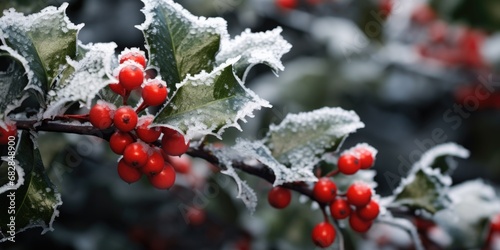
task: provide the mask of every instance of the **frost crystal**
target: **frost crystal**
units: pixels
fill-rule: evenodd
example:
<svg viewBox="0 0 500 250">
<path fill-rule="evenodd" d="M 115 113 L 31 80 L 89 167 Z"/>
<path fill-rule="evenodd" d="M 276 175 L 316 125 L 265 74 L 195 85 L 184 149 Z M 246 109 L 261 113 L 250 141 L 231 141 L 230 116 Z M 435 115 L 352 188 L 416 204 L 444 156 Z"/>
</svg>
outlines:
<svg viewBox="0 0 500 250">
<path fill-rule="evenodd" d="M 61 79 L 61 82 L 55 86 L 48 96 L 49 104 L 44 114 L 44 118 L 49 118 L 59 114 L 64 111 L 65 104 L 71 102 L 80 101 L 90 108 L 92 101 L 99 91 L 114 80 L 111 67 L 114 56 L 115 43 L 99 43 L 97 44 L 90 44 L 86 45 L 80 44 L 80 46 L 84 51 L 84 55 L 81 60 L 77 61 L 67 58 L 69 64 L 73 72 L 66 78 Z"/>
<path fill-rule="evenodd" d="M 289 114 L 285 118 L 279 125 L 271 125 L 270 130 L 264 141 L 269 148 L 276 159 L 283 164 L 291 166 L 292 171 L 303 171 L 312 172 L 314 166 L 320 162 L 323 154 L 330 150 L 334 150 L 340 146 L 343 141 L 349 134 L 354 132 L 358 129 L 364 127 L 364 123 L 361 122 L 359 117 L 354 111 L 347 111 L 340 108 L 333 108 L 325 107 L 314 111 L 295 114 Z"/>
<path fill-rule="evenodd" d="M 247 183 L 240 178 L 233 167 L 233 160 L 239 159 L 238 154 L 235 150 L 229 148 L 225 148 L 221 149 L 211 148 L 211 150 L 215 156 L 219 159 L 219 161 L 225 168 L 221 173 L 225 174 L 233 178 L 236 183 L 238 188 L 238 192 L 236 198 L 240 198 L 252 214 L 254 212 L 257 205 L 257 196 L 255 192 L 249 187 Z"/>
<path fill-rule="evenodd" d="M 284 67 L 281 61 L 281 57 L 291 49 L 291 45 L 286 41 L 283 38 L 280 34 L 282 31 L 281 26 L 273 30 L 264 32 L 253 33 L 248 29 L 244 31 L 241 35 L 237 36 L 233 39 L 223 39 L 221 42 L 221 48 L 216 57 L 216 62 L 219 64 L 224 62 L 228 59 L 241 55 L 241 60 L 235 64 L 235 70 L 239 73 L 243 73 L 242 81 L 245 81 L 247 73 L 253 65 L 261 63 L 266 64 L 272 68 L 275 74 L 277 74 L 278 70 L 284 70 Z"/>
</svg>

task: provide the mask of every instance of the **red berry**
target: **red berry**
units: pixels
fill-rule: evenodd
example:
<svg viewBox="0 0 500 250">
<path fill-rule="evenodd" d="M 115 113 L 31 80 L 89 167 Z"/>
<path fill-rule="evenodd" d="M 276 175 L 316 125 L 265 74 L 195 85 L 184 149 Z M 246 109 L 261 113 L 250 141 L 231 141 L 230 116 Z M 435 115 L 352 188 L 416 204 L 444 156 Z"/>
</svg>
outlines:
<svg viewBox="0 0 500 250">
<path fill-rule="evenodd" d="M 434 10 L 429 6 L 425 4 L 423 4 L 414 9 L 411 15 L 411 20 L 419 24 L 426 24 L 436 19 L 436 14 Z"/>
<path fill-rule="evenodd" d="M 185 153 L 189 148 L 190 141 L 186 142 L 184 136 L 180 133 L 176 131 L 175 132 L 175 133 L 169 135 L 165 134 L 164 135 L 162 139 L 162 148 L 166 154 L 173 156 L 179 156 Z"/>
<path fill-rule="evenodd" d="M 136 130 L 136 133 L 139 138 L 145 142 L 150 143 L 155 142 L 159 138 L 161 134 L 161 130 L 160 127 L 156 127 L 148 128 L 148 126 L 152 123 L 153 119 L 153 116 L 143 116 L 139 118 L 139 119 Z"/>
<path fill-rule="evenodd" d="M 380 209 L 378 202 L 372 199 L 366 206 L 359 208 L 356 211 L 359 217 L 360 218 L 367 221 L 371 221 L 375 219 L 379 215 Z"/>
<path fill-rule="evenodd" d="M 326 222 L 321 222 L 314 227 L 312 233 L 312 239 L 315 245 L 322 248 L 325 248 L 329 246 L 334 242 L 336 237 L 336 233 L 334 228 L 330 223 Z"/>
<path fill-rule="evenodd" d="M 141 142 L 136 142 L 129 144 L 125 149 L 123 153 L 123 158 L 127 164 L 128 164 L 133 167 L 138 168 L 142 167 L 143 166 L 147 163 L 149 157 L 148 152 L 148 146 Z"/>
<path fill-rule="evenodd" d="M 0 128 L 0 145 L 6 145 L 10 142 L 9 137 L 11 137 L 11 139 L 15 138 L 17 134 L 17 128 L 14 122 L 5 122 L 5 124 L 7 128 L 5 129 L 1 127 Z"/>
<path fill-rule="evenodd" d="M 135 111 L 129 106 L 122 106 L 116 110 L 115 114 L 113 118 L 114 124 L 116 128 L 123 132 L 128 132 L 133 130 L 136 126 L 138 122 L 138 117 Z"/>
<path fill-rule="evenodd" d="M 313 189 L 313 196 L 318 202 L 325 203 L 329 203 L 333 201 L 336 197 L 337 191 L 337 187 L 335 183 L 328 178 L 324 177 L 318 180 Z"/>
<path fill-rule="evenodd" d="M 99 101 L 90 109 L 89 114 L 89 120 L 92 125 L 96 128 L 101 129 L 106 129 L 110 127 L 112 125 L 113 121 L 113 113 L 114 107 L 110 104 L 103 101 Z"/>
<path fill-rule="evenodd" d="M 119 72 L 118 78 L 120 83 L 123 87 L 125 89 L 130 91 L 140 87 L 144 80 L 144 70 L 138 65 L 131 64 L 124 66 Z"/>
<path fill-rule="evenodd" d="M 145 165 L 140 168 L 141 172 L 147 175 L 152 175 L 157 174 L 162 171 L 165 164 L 164 158 L 163 157 L 160 151 L 155 150 L 148 158 L 148 159 Z"/>
<path fill-rule="evenodd" d="M 143 51 L 136 49 L 132 48 L 134 49 L 125 49 L 119 56 L 119 60 L 120 64 L 122 64 L 127 61 L 130 60 L 131 60 L 139 64 L 144 68 L 146 68 L 146 59 Z"/>
<path fill-rule="evenodd" d="M 169 161 L 174 168 L 177 173 L 185 174 L 189 174 L 187 173 L 191 172 L 191 159 L 188 155 L 184 154 L 180 156 L 167 156 L 168 161 Z"/>
<path fill-rule="evenodd" d="M 329 209 L 330 207 L 330 212 L 333 218 L 338 220 L 347 218 L 351 213 L 351 209 L 349 204 L 345 199 L 337 198 L 330 204 Z"/>
<path fill-rule="evenodd" d="M 129 133 L 125 132 L 117 131 L 110 137 L 109 144 L 112 151 L 117 154 L 122 155 L 126 147 L 135 141 L 133 137 Z"/>
<path fill-rule="evenodd" d="M 282 209 L 286 207 L 290 204 L 291 200 L 291 191 L 288 189 L 282 187 L 276 186 L 278 187 L 274 187 L 269 191 L 268 196 L 268 200 L 269 204 L 275 208 L 280 209 Z"/>
<path fill-rule="evenodd" d="M 296 0 L 276 0 L 276 5 L 279 7 L 283 9 L 293 9 L 297 8 L 298 4 L 298 1 Z"/>
<path fill-rule="evenodd" d="M 141 178 L 142 174 L 141 173 L 138 169 L 131 166 L 125 162 L 123 158 L 119 161 L 117 170 L 119 175 L 122 180 L 130 184 L 131 183 L 137 182 Z"/>
<path fill-rule="evenodd" d="M 150 182 L 155 188 L 160 189 L 168 189 L 174 185 L 176 176 L 175 171 L 171 165 L 167 163 L 165 163 L 163 170 L 157 174 L 148 176 L 148 178 Z"/>
<path fill-rule="evenodd" d="M 393 7 L 393 0 L 381 0 L 379 4 L 379 9 L 383 18 L 385 18 L 390 15 Z"/>
<path fill-rule="evenodd" d="M 492 219 L 490 224 L 490 228 L 492 232 L 500 232 L 500 214 L 497 214 L 497 215 L 492 218 L 494 219 Z"/>
<path fill-rule="evenodd" d="M 368 169 L 372 167 L 374 163 L 374 159 L 373 155 L 371 151 L 365 148 L 359 148 L 355 150 L 358 154 L 358 156 L 360 164 L 360 168 L 363 169 Z"/>
<path fill-rule="evenodd" d="M 126 94 L 126 89 L 124 89 L 122 85 L 118 83 L 113 83 L 108 85 L 111 90 L 115 93 L 121 96 L 125 96 Z"/>
<path fill-rule="evenodd" d="M 205 221 L 206 217 L 205 212 L 203 209 L 195 207 L 189 207 L 186 214 L 186 222 L 191 225 L 194 226 L 198 226 L 202 224 Z"/>
<path fill-rule="evenodd" d="M 357 232 L 362 233 L 367 232 L 371 227 L 373 223 L 373 221 L 366 221 L 360 218 L 357 214 L 358 213 L 353 213 L 350 215 L 349 222 L 349 223 L 352 229 L 353 230 Z"/>
<path fill-rule="evenodd" d="M 338 170 L 342 173 L 346 175 L 351 175 L 357 172 L 360 168 L 360 162 L 358 158 L 354 155 L 350 153 L 344 153 L 339 157 L 337 165 L 338 165 Z"/>
<path fill-rule="evenodd" d="M 153 80 L 147 82 L 143 87 L 142 93 L 142 97 L 145 103 L 150 106 L 156 106 L 160 105 L 165 102 L 165 101 L 167 97 L 168 93 L 167 87 L 165 82 L 157 79 L 153 79 Z"/>
<path fill-rule="evenodd" d="M 357 207 L 361 207 L 365 206 L 370 202 L 372 194 L 372 190 L 371 189 L 367 184 L 359 182 L 358 182 L 351 184 L 347 191 L 347 199 L 349 203 Z"/>
</svg>

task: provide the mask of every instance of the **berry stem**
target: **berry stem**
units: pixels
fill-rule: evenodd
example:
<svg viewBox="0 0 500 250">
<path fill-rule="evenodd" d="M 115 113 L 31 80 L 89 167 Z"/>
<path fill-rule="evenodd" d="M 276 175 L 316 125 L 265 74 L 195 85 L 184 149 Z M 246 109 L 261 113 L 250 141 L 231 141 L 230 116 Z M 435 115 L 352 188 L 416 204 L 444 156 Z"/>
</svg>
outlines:
<svg viewBox="0 0 500 250">
<path fill-rule="evenodd" d="M 339 173 L 341 172 L 337 169 L 336 170 L 332 170 L 332 171 L 325 175 L 325 177 L 332 177 L 338 174 Z"/>
<path fill-rule="evenodd" d="M 88 121 L 89 119 L 89 114 L 66 114 L 64 115 L 56 116 L 57 119 L 64 120 L 66 119 L 71 120 L 71 119 L 83 121 Z"/>
<path fill-rule="evenodd" d="M 138 106 L 135 112 L 138 114 L 148 107 L 150 106 L 148 105 L 144 102 L 142 102 L 139 107 Z"/>
<path fill-rule="evenodd" d="M 122 98 L 123 101 L 123 105 L 127 105 L 127 102 L 129 97 L 131 93 L 131 92 L 130 90 L 126 90 L 125 94 Z"/>
<path fill-rule="evenodd" d="M 326 206 L 321 206 L 320 208 L 322 212 L 324 219 L 325 222 L 329 223 L 329 217 L 326 212 Z"/>
</svg>

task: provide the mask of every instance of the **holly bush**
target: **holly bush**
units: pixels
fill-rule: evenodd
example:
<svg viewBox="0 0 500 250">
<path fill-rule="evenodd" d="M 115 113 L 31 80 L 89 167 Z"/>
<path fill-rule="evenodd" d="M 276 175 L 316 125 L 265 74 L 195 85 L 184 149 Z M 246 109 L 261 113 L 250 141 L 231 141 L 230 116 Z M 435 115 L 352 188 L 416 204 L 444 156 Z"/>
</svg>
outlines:
<svg viewBox="0 0 500 250">
<path fill-rule="evenodd" d="M 466 3 L 451 5 L 380 0 L 354 7 L 342 1 L 201 1 L 142 0 L 143 20 L 134 26 L 143 35 L 139 45 L 125 46 L 112 42 L 84 42 L 84 24 L 75 24 L 67 14 L 73 4 L 89 9 L 85 3 L 66 3 L 48 7 L 21 1 L 4 1 L 0 6 L 5 9 L 0 19 L 0 139 L 2 158 L 0 182 L 0 237 L 5 246 L 31 247 L 38 246 L 103 249 L 306 249 L 314 247 L 340 249 L 500 249 L 500 200 L 486 175 L 481 178 L 463 177 L 458 163 L 473 167 L 468 158 L 477 150 L 489 148 L 462 140 L 457 132 L 466 121 L 470 127 L 479 112 L 498 112 L 498 95 L 495 88 L 495 22 L 482 23 L 473 15 L 465 15 L 470 25 L 455 24 Z M 430 137 L 407 138 L 411 119 L 430 132 Z M 233 36 L 233 23 L 254 25 L 266 21 L 259 31 L 244 30 Z M 399 152 L 398 163 L 387 159 L 391 152 Z M 400 109 L 399 116 L 381 111 L 385 105 L 394 114 Z M 419 148 L 408 150 L 408 139 Z M 487 129 L 493 123 L 480 116 Z M 461 141 L 474 147 L 464 147 L 453 141 Z"/>
</svg>

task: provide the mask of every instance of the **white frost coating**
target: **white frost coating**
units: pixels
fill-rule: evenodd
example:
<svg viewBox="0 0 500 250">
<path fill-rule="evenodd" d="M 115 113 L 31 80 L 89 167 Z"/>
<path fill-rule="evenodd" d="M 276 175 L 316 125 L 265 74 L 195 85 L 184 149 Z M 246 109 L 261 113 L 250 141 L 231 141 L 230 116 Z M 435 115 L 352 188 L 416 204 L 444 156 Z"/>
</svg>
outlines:
<svg viewBox="0 0 500 250">
<path fill-rule="evenodd" d="M 170 0 L 142 0 L 145 6 L 141 11 L 142 11 L 145 16 L 145 21 L 140 25 L 134 26 L 138 29 L 144 32 L 149 29 L 151 25 L 155 26 L 155 10 L 161 8 L 165 10 L 181 20 L 183 22 L 189 24 L 190 29 L 190 34 L 194 34 L 204 32 L 211 32 L 215 34 L 219 34 L 221 36 L 221 40 L 228 39 L 229 35 L 227 31 L 227 23 L 223 18 L 217 17 L 213 18 L 199 17 L 192 14 L 180 5 Z M 154 54 L 152 54 L 150 50 L 151 46 L 146 38 L 146 44 L 145 48 L 148 50 L 149 60 L 154 62 Z M 160 72 L 160 68 L 154 67 L 158 72 Z M 154 32 L 155 28 L 150 29 Z"/>
<path fill-rule="evenodd" d="M 453 156 L 463 158 L 469 158 L 469 151 L 461 146 L 454 143 L 444 143 L 446 144 L 441 144 L 434 147 L 425 152 L 421 157 L 419 161 L 414 164 L 413 168 L 421 168 L 430 167 L 434 162 L 436 158 L 443 156 Z M 452 162 L 448 162 L 452 170 L 455 166 Z"/>
<path fill-rule="evenodd" d="M 255 192 L 249 187 L 247 183 L 240 178 L 233 167 L 232 168 L 232 163 L 234 159 L 238 159 L 238 153 L 231 149 L 226 148 L 218 149 L 211 147 L 210 149 L 220 162 L 226 169 L 220 172 L 232 177 L 235 181 L 238 188 L 238 192 L 236 198 L 242 199 L 242 200 L 246 206 L 252 214 L 254 212 L 257 205 L 257 196 Z"/>
<path fill-rule="evenodd" d="M 404 187 L 413 181 L 415 177 L 415 173 L 421 170 L 427 175 L 431 177 L 430 180 L 439 182 L 440 186 L 448 187 L 452 185 L 452 180 L 450 176 L 445 173 L 441 173 L 441 170 L 437 168 L 435 169 L 430 166 L 434 163 L 436 158 L 444 156 L 453 156 L 457 157 L 466 158 L 469 156 L 469 151 L 462 147 L 454 143 L 446 143 L 435 146 L 427 151 L 423 154 L 420 160 L 414 163 L 411 170 L 406 178 L 402 179 L 400 185 L 394 190 L 394 194 L 397 194 L 403 191 Z M 454 163 L 451 159 L 446 162 L 452 168 L 454 167 Z"/>
<path fill-rule="evenodd" d="M 191 139 L 198 138 L 205 135 L 212 135 L 220 139 L 226 128 L 235 127 L 241 131 L 240 125 L 237 123 L 241 120 L 246 123 L 245 117 L 254 117 L 253 112 L 255 110 L 259 110 L 263 107 L 272 107 L 267 101 L 262 99 L 249 89 L 245 88 L 242 82 L 235 75 L 235 78 L 240 86 L 242 88 L 246 91 L 245 95 L 249 96 L 251 100 L 246 102 L 244 106 L 239 108 L 235 115 L 224 124 L 218 131 L 213 132 L 219 124 L 206 125 L 206 121 L 210 122 L 212 119 L 212 115 L 208 113 L 204 113 L 191 116 L 191 118 L 183 121 L 184 125 L 189 129 L 184 133 L 186 140 Z M 170 100 L 174 99 L 176 94 L 185 86 L 188 87 L 202 85 L 210 86 L 214 84 L 216 79 L 224 69 L 236 63 L 241 58 L 239 57 L 229 59 L 224 63 L 215 68 L 212 72 L 208 73 L 203 71 L 194 76 L 189 75 L 180 83 L 176 85 L 177 89 Z M 164 126 L 179 130 L 176 128 L 172 127 L 172 124 L 161 124 L 155 123 L 155 126 Z M 171 104 L 171 100 L 162 107 L 162 109 Z"/>
<path fill-rule="evenodd" d="M 314 173 L 309 169 L 301 169 L 296 166 L 295 168 L 288 168 L 282 164 L 277 161 L 272 155 L 271 151 L 260 141 L 249 141 L 237 138 L 236 144 L 232 147 L 239 155 L 245 159 L 255 159 L 267 166 L 272 170 L 276 178 L 272 186 L 278 186 L 284 183 L 294 182 L 299 181 L 310 182 L 314 182 L 318 180 Z"/>
<path fill-rule="evenodd" d="M 337 139 L 344 138 L 349 134 L 354 132 L 358 129 L 364 127 L 364 123 L 360 121 L 359 116 L 353 111 L 349 111 L 339 108 L 325 107 L 314 111 L 295 114 L 288 114 L 282 122 L 278 125 L 271 125 L 270 130 L 266 138 L 266 143 L 280 162 L 287 165 L 290 164 L 293 170 L 304 171 L 312 171 L 315 165 L 321 161 L 321 155 L 325 153 L 326 149 L 333 147 Z M 293 138 L 289 138 L 295 135 L 302 138 L 302 141 L 293 142 Z M 288 142 L 297 144 L 290 147 Z M 277 140 L 279 145 L 273 145 Z M 321 132 L 316 132 L 316 130 L 321 130 Z M 279 155 L 276 156 L 277 150 Z"/>
<path fill-rule="evenodd" d="M 23 43 L 21 37 L 18 33 L 27 33 L 32 29 L 37 29 L 37 26 L 42 25 L 44 20 L 50 20 L 52 15 L 63 15 L 62 26 L 64 30 L 76 30 L 77 34 L 84 25 L 82 24 L 76 25 L 71 22 L 65 13 L 69 3 L 64 3 L 58 8 L 51 6 L 44 9 L 39 12 L 26 16 L 22 13 L 18 13 L 14 9 L 10 9 L 3 12 L 3 16 L 0 19 L 0 40 L 3 44 L 0 49 L 7 51 L 13 57 L 20 61 L 27 73 L 28 83 L 24 90 L 31 89 L 43 95 L 42 89 L 38 86 L 41 84 L 39 79 L 35 78 L 35 74 L 31 69 L 29 65 L 29 61 L 34 61 L 31 54 L 27 51 L 29 46 L 26 42 L 26 51 L 16 51 L 8 46 L 6 39 L 12 39 L 16 42 Z M 4 31 L 8 29 L 15 31 L 8 34 Z"/>
<path fill-rule="evenodd" d="M 449 209 L 440 211 L 436 213 L 434 218 L 437 224 L 448 232 L 451 232 L 452 239 L 455 246 L 461 246 L 466 249 L 471 249 L 476 247 L 476 243 L 473 239 L 479 239 L 484 236 L 483 233 L 484 228 L 482 222 L 485 220 L 490 220 L 492 216 L 500 213 L 500 199 L 496 196 L 494 188 L 492 186 L 485 184 L 483 180 L 478 179 L 476 180 L 471 180 L 457 185 L 449 189 L 449 195 L 452 201 L 452 205 Z"/>
<path fill-rule="evenodd" d="M 286 53 L 289 52 L 292 46 L 281 36 L 282 28 L 278 27 L 274 29 L 266 32 L 253 33 L 247 28 L 241 35 L 237 36 L 233 39 L 223 39 L 221 42 L 220 50 L 216 56 L 216 60 L 217 64 L 223 63 L 228 59 L 241 55 L 242 59 L 236 66 L 238 68 L 242 64 L 241 66 L 246 67 L 244 75 L 242 79 L 245 81 L 247 73 L 253 65 L 257 64 L 264 63 L 270 66 L 276 75 L 278 70 L 284 71 L 284 67 L 281 61 L 281 57 Z"/>
<path fill-rule="evenodd" d="M 372 155 L 375 160 L 378 150 L 370 145 L 366 143 L 359 143 L 354 146 L 343 152 L 347 153 L 348 152 L 355 155 L 359 154 L 357 152 L 358 149 L 365 149 L 369 151 Z"/>
<path fill-rule="evenodd" d="M 56 87 L 54 96 L 48 96 L 49 104 L 47 110 L 43 113 L 43 118 L 50 118 L 54 116 L 59 115 L 61 111 L 68 102 L 80 101 L 90 108 L 93 100 L 100 90 L 115 80 L 112 74 L 111 64 L 114 59 L 114 51 L 116 47 L 116 43 L 98 43 L 96 44 L 80 45 L 86 52 L 84 58 L 79 61 L 74 61 L 67 57 L 68 64 L 76 71 L 64 82 L 60 82 Z"/>
</svg>

